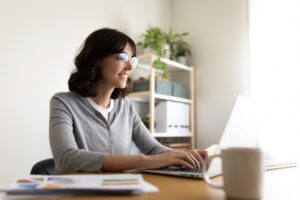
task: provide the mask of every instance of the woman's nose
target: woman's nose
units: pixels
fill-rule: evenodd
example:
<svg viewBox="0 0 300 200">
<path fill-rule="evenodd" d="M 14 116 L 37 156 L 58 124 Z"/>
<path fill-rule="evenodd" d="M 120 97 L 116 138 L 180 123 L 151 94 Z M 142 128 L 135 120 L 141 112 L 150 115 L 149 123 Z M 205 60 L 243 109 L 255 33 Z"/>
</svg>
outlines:
<svg viewBox="0 0 300 200">
<path fill-rule="evenodd" d="M 125 67 L 127 70 L 132 70 L 133 68 L 133 67 L 130 61 L 127 61 Z"/>
</svg>

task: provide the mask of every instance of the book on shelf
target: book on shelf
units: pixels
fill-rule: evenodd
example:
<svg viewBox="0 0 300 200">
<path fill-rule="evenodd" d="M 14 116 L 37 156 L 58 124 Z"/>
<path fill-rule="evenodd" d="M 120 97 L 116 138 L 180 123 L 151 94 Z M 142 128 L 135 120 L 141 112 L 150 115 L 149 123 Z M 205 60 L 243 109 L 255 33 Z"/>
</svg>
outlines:
<svg viewBox="0 0 300 200">
<path fill-rule="evenodd" d="M 164 146 L 177 150 L 179 150 L 186 151 L 191 149 L 191 144 L 189 143 L 163 143 Z"/>
</svg>

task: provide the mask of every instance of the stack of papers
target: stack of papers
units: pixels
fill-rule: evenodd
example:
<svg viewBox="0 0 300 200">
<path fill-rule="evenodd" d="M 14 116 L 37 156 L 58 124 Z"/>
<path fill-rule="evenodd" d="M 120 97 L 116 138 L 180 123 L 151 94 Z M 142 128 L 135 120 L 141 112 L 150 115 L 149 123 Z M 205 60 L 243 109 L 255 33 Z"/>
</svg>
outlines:
<svg viewBox="0 0 300 200">
<path fill-rule="evenodd" d="M 120 195 L 125 194 L 130 195 L 139 194 L 147 192 L 159 192 L 158 188 L 151 184 L 143 180 L 142 175 L 136 174 L 114 174 L 112 175 L 67 175 L 49 176 L 33 175 L 19 179 L 14 182 L 8 187 L 2 190 L 8 195 L 29 194 L 73 194 L 107 194 Z"/>
</svg>

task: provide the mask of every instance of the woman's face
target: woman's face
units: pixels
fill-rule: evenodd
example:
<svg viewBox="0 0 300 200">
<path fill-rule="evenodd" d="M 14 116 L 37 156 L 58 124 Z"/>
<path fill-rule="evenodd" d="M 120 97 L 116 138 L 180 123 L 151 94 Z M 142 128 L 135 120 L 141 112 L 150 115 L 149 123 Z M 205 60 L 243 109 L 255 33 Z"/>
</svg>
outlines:
<svg viewBox="0 0 300 200">
<path fill-rule="evenodd" d="M 101 68 L 101 75 L 102 79 L 100 84 L 103 84 L 108 87 L 117 88 L 125 88 L 127 80 L 130 74 L 132 73 L 133 67 L 130 61 L 132 60 L 132 49 L 129 43 L 127 43 L 123 51 L 123 54 L 114 54 L 110 55 L 105 58 L 100 62 Z M 124 61 L 124 53 L 128 55 L 128 61 Z"/>
</svg>

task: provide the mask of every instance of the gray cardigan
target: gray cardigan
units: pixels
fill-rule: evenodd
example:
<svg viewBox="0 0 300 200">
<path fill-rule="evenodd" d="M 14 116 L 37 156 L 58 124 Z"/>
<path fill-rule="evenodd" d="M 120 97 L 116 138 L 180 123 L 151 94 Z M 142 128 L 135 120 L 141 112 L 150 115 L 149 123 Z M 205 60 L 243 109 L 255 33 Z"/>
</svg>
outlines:
<svg viewBox="0 0 300 200">
<path fill-rule="evenodd" d="M 133 141 L 141 151 L 146 154 L 158 154 L 170 150 L 169 148 L 165 147 L 155 140 L 144 125 L 135 110 L 130 101 L 127 97 L 114 100 L 116 101 L 113 109 L 109 114 L 108 121 L 97 111 L 94 109 L 87 99 L 74 92 L 68 92 L 64 93 L 57 93 L 51 98 L 50 105 L 50 113 L 49 136 L 52 153 L 55 161 L 57 174 L 63 174 L 81 171 L 86 172 L 100 172 L 105 156 L 110 154 L 117 155 L 129 155 L 130 147 Z"/>
</svg>

